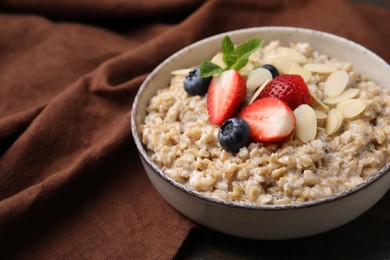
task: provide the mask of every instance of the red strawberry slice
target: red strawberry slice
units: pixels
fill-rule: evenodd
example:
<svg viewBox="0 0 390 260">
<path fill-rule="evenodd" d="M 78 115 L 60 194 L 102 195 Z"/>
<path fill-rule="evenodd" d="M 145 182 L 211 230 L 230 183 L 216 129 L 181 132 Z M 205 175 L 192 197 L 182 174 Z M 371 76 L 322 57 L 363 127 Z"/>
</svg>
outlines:
<svg viewBox="0 0 390 260">
<path fill-rule="evenodd" d="M 233 116 L 244 98 L 246 93 L 246 83 L 244 78 L 235 70 L 231 69 L 223 72 L 219 75 L 214 77 L 211 81 L 207 94 L 207 104 L 209 115 L 210 121 L 217 125 L 221 125 L 224 121 Z"/>
<path fill-rule="evenodd" d="M 293 112 L 287 104 L 281 100 L 274 97 L 268 97 L 256 101 L 245 107 L 241 111 L 238 116 L 243 119 L 249 124 L 251 131 L 251 138 L 257 141 L 270 142 L 280 141 L 291 134 L 295 127 L 296 120 Z"/>
<path fill-rule="evenodd" d="M 311 105 L 312 100 L 311 95 L 306 84 L 303 79 L 300 75 L 285 74 L 274 78 L 273 80 L 269 82 L 256 99 L 260 99 L 266 97 L 272 96 L 280 99 L 289 105 L 292 110 L 293 110 L 302 104 L 306 104 Z"/>
</svg>

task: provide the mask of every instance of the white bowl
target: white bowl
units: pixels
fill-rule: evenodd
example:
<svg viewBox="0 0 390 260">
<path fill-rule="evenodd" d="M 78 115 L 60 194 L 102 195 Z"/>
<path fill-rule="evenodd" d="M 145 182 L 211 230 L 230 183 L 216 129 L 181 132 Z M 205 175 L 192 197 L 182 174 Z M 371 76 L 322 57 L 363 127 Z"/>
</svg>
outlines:
<svg viewBox="0 0 390 260">
<path fill-rule="evenodd" d="M 225 35 L 229 35 L 234 42 L 240 42 L 253 37 L 258 37 L 263 39 L 267 42 L 278 39 L 284 44 L 292 42 L 308 42 L 314 49 L 330 56 L 352 63 L 355 70 L 371 76 L 378 84 L 389 88 L 388 79 L 390 72 L 390 66 L 382 59 L 362 46 L 343 38 L 327 33 L 307 29 L 286 27 L 259 27 L 227 32 L 199 41 L 175 53 L 158 66 L 147 78 L 140 88 L 133 104 L 131 116 L 132 134 L 142 162 L 147 174 L 154 186 L 165 200 L 177 210 L 190 219 L 200 224 L 223 233 L 246 238 L 261 239 L 286 239 L 302 237 L 317 234 L 335 228 L 352 220 L 362 214 L 375 204 L 388 190 L 390 186 L 390 163 L 375 175 L 356 187 L 340 194 L 315 201 L 296 204 L 259 206 L 243 205 L 219 200 L 194 191 L 166 176 L 158 166 L 149 158 L 141 141 L 140 126 L 143 122 L 145 117 L 145 110 L 149 101 L 159 88 L 168 87 L 171 76 L 171 71 L 193 66 L 210 57 L 220 50 L 220 42 Z"/>
</svg>

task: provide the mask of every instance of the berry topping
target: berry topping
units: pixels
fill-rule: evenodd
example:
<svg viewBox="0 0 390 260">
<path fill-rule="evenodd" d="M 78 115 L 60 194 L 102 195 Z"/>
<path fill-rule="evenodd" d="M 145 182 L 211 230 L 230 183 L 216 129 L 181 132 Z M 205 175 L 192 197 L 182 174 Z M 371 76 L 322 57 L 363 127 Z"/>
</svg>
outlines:
<svg viewBox="0 0 390 260">
<path fill-rule="evenodd" d="M 250 136 L 250 128 L 247 122 L 240 118 L 230 118 L 224 122 L 220 128 L 219 132 L 218 137 L 219 142 L 223 148 L 227 151 L 232 152 L 238 152 L 239 149 L 247 144 L 249 140 Z"/>
<path fill-rule="evenodd" d="M 197 95 L 205 95 L 207 92 L 212 77 L 207 77 L 205 78 L 200 76 L 200 71 L 199 67 L 196 67 L 196 68 L 188 73 L 184 80 L 184 88 L 187 93 L 192 96 Z"/>
<path fill-rule="evenodd" d="M 207 95 L 207 105 L 209 116 L 210 121 L 217 125 L 221 125 L 224 121 L 233 116 L 243 100 L 245 96 L 246 92 L 246 85 L 245 80 L 235 69 L 230 69 L 216 76 L 211 80 Z"/>
<path fill-rule="evenodd" d="M 261 92 L 257 98 L 257 100 L 270 96 L 275 97 L 285 102 L 293 110 L 302 104 L 306 104 L 311 105 L 312 99 L 311 95 L 306 84 L 301 76 L 295 75 L 286 74 L 277 77 L 270 81 Z"/>
<path fill-rule="evenodd" d="M 293 112 L 287 104 L 281 100 L 274 97 L 268 97 L 256 101 L 245 107 L 242 110 L 239 114 L 239 117 L 245 120 L 249 124 L 251 131 L 251 138 L 257 141 L 270 142 L 280 141 L 289 136 L 294 129 L 296 120 Z"/>
<path fill-rule="evenodd" d="M 272 75 L 273 78 L 277 77 L 278 75 L 279 77 L 279 72 L 277 68 L 274 66 L 270 64 L 266 64 L 262 66 L 261 67 L 266 69 L 270 71 Z"/>
</svg>

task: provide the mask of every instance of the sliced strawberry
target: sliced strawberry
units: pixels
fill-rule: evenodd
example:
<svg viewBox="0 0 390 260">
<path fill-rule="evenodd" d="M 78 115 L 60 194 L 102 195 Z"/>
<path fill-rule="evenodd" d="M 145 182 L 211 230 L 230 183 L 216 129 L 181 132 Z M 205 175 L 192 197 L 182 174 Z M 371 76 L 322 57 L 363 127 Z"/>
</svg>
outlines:
<svg viewBox="0 0 390 260">
<path fill-rule="evenodd" d="M 293 112 L 287 104 L 281 100 L 274 97 L 268 97 L 256 101 L 245 107 L 241 111 L 238 116 L 243 119 L 249 124 L 251 131 L 251 138 L 257 141 L 270 142 L 279 141 L 290 135 L 294 129 L 296 120 Z"/>
<path fill-rule="evenodd" d="M 207 94 L 207 104 L 209 115 L 209 120 L 215 124 L 220 125 L 227 119 L 233 116 L 244 98 L 246 93 L 246 83 L 244 78 L 235 70 L 231 69 L 223 72 L 219 75 L 214 77 L 211 81 Z"/>
<path fill-rule="evenodd" d="M 272 96 L 280 99 L 289 105 L 292 110 L 295 110 L 298 106 L 302 104 L 306 104 L 311 105 L 312 100 L 311 95 L 306 84 L 303 79 L 300 75 L 285 74 L 274 78 L 273 80 L 269 82 L 256 99 L 259 99 Z"/>
</svg>

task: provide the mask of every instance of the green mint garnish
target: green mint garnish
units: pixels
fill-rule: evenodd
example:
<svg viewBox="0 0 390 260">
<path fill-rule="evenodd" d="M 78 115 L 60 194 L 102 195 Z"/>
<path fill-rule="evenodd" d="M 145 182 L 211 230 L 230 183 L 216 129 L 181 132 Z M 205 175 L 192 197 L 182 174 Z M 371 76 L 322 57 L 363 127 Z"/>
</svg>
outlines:
<svg viewBox="0 0 390 260">
<path fill-rule="evenodd" d="M 235 48 L 231 40 L 228 36 L 225 36 L 221 44 L 222 52 L 223 50 L 223 55 L 222 59 L 226 66 L 229 68 L 236 62 L 237 58 L 237 56 L 235 52 Z"/>
<path fill-rule="evenodd" d="M 243 42 L 235 46 L 232 42 L 229 36 L 225 36 L 222 41 L 221 46 L 223 53 L 222 59 L 227 68 L 222 68 L 208 60 L 203 61 L 200 65 L 200 77 L 208 77 L 213 76 L 222 72 L 226 70 L 233 69 L 238 71 L 245 66 L 248 62 L 249 56 L 263 44 L 263 40 L 257 38 L 253 38 Z"/>
<path fill-rule="evenodd" d="M 200 65 L 200 76 L 206 78 L 220 73 L 224 71 L 224 69 L 208 60 L 204 60 Z"/>
</svg>

